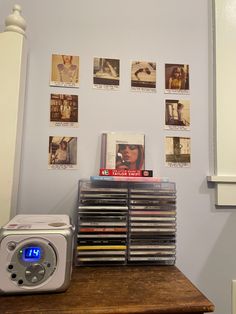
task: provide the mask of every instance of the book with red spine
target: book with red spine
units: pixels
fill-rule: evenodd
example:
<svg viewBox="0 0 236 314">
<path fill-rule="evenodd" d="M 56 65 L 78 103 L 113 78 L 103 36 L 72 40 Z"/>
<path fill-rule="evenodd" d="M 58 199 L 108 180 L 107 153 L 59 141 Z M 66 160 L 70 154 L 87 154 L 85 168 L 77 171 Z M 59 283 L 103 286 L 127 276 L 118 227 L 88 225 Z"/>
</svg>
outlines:
<svg viewBox="0 0 236 314">
<path fill-rule="evenodd" d="M 137 177 L 153 177 L 153 171 L 151 170 L 138 170 L 120 169 L 112 169 L 100 168 L 99 175 L 102 176 L 112 176 Z"/>
</svg>

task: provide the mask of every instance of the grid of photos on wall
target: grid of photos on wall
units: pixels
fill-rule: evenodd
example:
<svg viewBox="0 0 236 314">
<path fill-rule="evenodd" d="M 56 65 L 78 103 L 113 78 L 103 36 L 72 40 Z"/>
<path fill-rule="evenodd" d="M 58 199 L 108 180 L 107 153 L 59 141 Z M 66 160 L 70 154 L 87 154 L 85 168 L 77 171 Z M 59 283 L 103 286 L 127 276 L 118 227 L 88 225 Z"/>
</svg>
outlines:
<svg viewBox="0 0 236 314">
<path fill-rule="evenodd" d="M 165 64 L 165 94 L 169 94 L 167 99 L 165 99 L 165 124 L 164 128 L 175 132 L 178 131 L 189 131 L 191 126 L 190 117 L 190 100 L 188 95 L 190 90 L 189 81 L 189 65 L 185 64 Z M 168 167 L 190 167 L 191 155 L 191 140 L 189 136 L 177 136 L 177 132 L 176 135 L 168 136 L 165 137 L 165 165 Z"/>
<path fill-rule="evenodd" d="M 165 86 L 164 93 L 167 95 L 164 104 L 165 108 L 164 129 L 171 132 L 172 134 L 165 136 L 165 165 L 168 167 L 189 167 L 191 158 L 191 140 L 187 133 L 191 127 L 191 121 L 190 117 L 191 103 L 189 97 L 190 92 L 189 75 L 189 64 L 166 63 L 165 65 Z M 56 128 L 78 128 L 79 124 L 79 97 L 72 90 L 79 87 L 79 71 L 80 61 L 79 56 L 71 55 L 52 54 L 50 85 L 52 87 L 64 87 L 68 88 L 68 93 L 50 93 L 50 126 Z M 65 135 L 66 136 L 54 136 L 50 135 L 48 143 L 48 169 L 77 169 L 77 137 Z M 104 90 L 118 90 L 120 86 L 120 59 L 99 57 L 93 57 L 93 89 Z M 157 63 L 152 61 L 132 60 L 130 70 L 130 81 L 131 91 L 156 92 L 157 82 Z M 178 136 L 178 131 L 183 132 L 184 135 Z"/>
<path fill-rule="evenodd" d="M 68 94 L 56 93 L 51 93 L 49 103 L 50 127 L 61 128 L 78 128 L 79 124 L 79 96 L 72 93 L 70 88 L 79 88 L 79 56 L 52 54 L 51 69 L 50 86 L 55 87 L 64 87 L 68 88 Z M 77 137 L 73 136 L 69 136 L 65 134 L 64 136 L 52 135 L 49 136 L 48 145 L 48 169 L 77 169 Z"/>
<path fill-rule="evenodd" d="M 175 132 L 174 136 L 165 136 L 165 165 L 168 167 L 190 167 L 191 153 L 191 140 L 189 136 L 177 136 L 177 131 L 189 131 L 191 126 L 190 115 L 190 108 L 191 106 L 189 96 L 190 92 L 189 79 L 189 64 L 169 64 L 165 64 L 165 94 L 169 94 L 168 98 L 165 101 L 165 116 L 164 129 Z M 120 85 L 120 59 L 104 58 L 95 57 L 93 60 L 93 86 L 96 89 L 111 90 L 118 90 Z M 131 62 L 130 79 L 131 91 L 152 92 L 156 92 L 157 80 L 156 78 L 157 66 L 156 62 L 136 60 Z"/>
</svg>

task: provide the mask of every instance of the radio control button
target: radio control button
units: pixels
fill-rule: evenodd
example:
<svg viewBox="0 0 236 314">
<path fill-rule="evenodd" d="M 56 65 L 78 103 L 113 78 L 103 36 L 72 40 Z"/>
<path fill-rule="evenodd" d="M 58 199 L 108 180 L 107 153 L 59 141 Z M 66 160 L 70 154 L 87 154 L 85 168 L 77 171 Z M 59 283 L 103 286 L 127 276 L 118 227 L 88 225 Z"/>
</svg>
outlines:
<svg viewBox="0 0 236 314">
<path fill-rule="evenodd" d="M 44 275 L 45 271 L 46 270 L 42 269 L 38 271 L 39 276 L 40 275 Z"/>
<path fill-rule="evenodd" d="M 46 261 L 42 264 L 44 264 L 44 266 L 49 268 L 50 266 L 51 268 L 51 263 Z"/>
<path fill-rule="evenodd" d="M 8 265 L 8 269 L 10 272 L 13 268 L 13 265 L 11 264 Z"/>
<path fill-rule="evenodd" d="M 45 274 L 45 268 L 40 264 L 33 264 L 29 266 L 28 266 L 25 271 L 25 277 L 27 280 L 28 281 L 32 283 L 35 283 L 43 279 L 43 278 Z"/>
<path fill-rule="evenodd" d="M 38 277 L 37 276 L 33 276 L 31 280 L 32 283 L 35 283 L 39 281 Z"/>
<path fill-rule="evenodd" d="M 13 273 L 11 276 L 12 281 L 13 280 L 16 279 L 17 275 L 18 274 Z"/>
<path fill-rule="evenodd" d="M 13 251 L 16 247 L 16 243 L 14 242 L 9 242 L 7 246 L 8 248 L 8 250 Z"/>
</svg>

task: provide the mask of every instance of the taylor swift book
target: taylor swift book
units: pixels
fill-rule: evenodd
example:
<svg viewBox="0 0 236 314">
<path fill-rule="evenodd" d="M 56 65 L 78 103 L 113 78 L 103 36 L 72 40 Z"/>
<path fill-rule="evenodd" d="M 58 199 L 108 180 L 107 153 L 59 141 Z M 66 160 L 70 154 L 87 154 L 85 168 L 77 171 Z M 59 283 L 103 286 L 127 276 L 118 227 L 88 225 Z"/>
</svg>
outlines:
<svg viewBox="0 0 236 314">
<path fill-rule="evenodd" d="M 107 132 L 102 134 L 101 149 L 101 168 L 111 169 L 130 170 L 143 170 L 145 166 L 145 135 L 142 133 L 113 132 L 112 132 Z"/>
</svg>

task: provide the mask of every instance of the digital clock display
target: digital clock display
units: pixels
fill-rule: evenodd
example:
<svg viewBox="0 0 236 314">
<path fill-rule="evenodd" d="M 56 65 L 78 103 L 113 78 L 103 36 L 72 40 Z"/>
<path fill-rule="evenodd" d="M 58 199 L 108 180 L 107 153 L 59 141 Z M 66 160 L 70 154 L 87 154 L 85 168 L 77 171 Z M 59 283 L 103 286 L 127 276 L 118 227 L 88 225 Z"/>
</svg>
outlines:
<svg viewBox="0 0 236 314">
<path fill-rule="evenodd" d="M 22 257 L 24 261 L 32 262 L 39 261 L 41 257 L 42 253 L 41 251 L 42 251 L 40 247 L 34 246 L 29 246 L 31 247 L 26 247 L 19 253 L 22 253 Z"/>
</svg>

